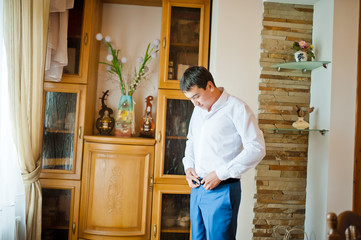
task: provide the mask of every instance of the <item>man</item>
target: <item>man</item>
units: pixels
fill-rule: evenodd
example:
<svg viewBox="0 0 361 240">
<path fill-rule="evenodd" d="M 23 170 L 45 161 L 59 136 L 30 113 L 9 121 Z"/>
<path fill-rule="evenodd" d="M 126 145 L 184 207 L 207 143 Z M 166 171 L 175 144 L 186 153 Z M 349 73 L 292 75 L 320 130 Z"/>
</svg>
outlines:
<svg viewBox="0 0 361 240">
<path fill-rule="evenodd" d="M 240 176 L 249 169 L 254 167 L 261 161 L 265 154 L 265 145 L 263 135 L 257 124 L 256 118 L 248 106 L 242 101 L 230 95 L 221 87 L 217 88 L 210 72 L 205 67 L 195 66 L 186 70 L 180 81 L 180 87 L 185 96 L 191 100 L 195 107 L 190 122 L 185 153 L 183 160 L 187 180 L 191 190 L 190 214 L 191 218 L 192 240 L 234 240 L 236 235 L 237 218 L 241 195 Z"/>
</svg>

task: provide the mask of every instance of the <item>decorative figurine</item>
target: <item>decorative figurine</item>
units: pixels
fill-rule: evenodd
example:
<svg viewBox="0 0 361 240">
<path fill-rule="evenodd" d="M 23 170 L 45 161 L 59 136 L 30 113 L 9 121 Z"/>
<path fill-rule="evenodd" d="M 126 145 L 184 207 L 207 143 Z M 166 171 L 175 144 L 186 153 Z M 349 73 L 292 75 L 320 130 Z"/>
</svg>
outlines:
<svg viewBox="0 0 361 240">
<path fill-rule="evenodd" d="M 104 92 L 103 91 L 103 96 L 99 99 L 101 99 L 102 107 L 100 111 L 99 112 L 100 117 L 96 120 L 96 127 L 100 134 L 101 135 L 110 135 L 114 127 L 115 121 L 113 117 L 111 117 L 111 114 L 113 114 L 113 110 L 106 105 L 105 102 L 106 99 L 105 99 L 108 94 L 109 90 L 108 90 Z"/>
<path fill-rule="evenodd" d="M 154 98 L 152 96 L 148 96 L 146 99 L 146 107 L 144 115 L 142 120 L 140 124 L 140 135 L 144 137 L 153 137 L 155 124 L 154 123 L 152 116 L 152 106 L 151 102 Z"/>
<path fill-rule="evenodd" d="M 302 130 L 307 128 L 309 127 L 309 123 L 304 120 L 305 114 L 304 110 L 303 110 L 297 105 L 292 108 L 297 112 L 298 118 L 299 119 L 292 124 L 292 125 L 294 128 Z M 307 113 L 311 113 L 314 109 L 314 107 L 312 107 L 308 109 Z"/>
</svg>

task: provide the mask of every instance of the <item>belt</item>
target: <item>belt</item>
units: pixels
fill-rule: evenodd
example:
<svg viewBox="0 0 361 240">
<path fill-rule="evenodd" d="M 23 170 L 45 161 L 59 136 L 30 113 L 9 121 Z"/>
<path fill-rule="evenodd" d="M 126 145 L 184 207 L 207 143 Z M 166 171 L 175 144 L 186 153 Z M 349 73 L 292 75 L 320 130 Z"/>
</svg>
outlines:
<svg viewBox="0 0 361 240">
<path fill-rule="evenodd" d="M 240 182 L 240 179 L 236 178 L 231 178 L 221 181 L 220 185 L 221 184 L 226 184 Z"/>
<path fill-rule="evenodd" d="M 222 184 L 228 184 L 233 183 L 240 182 L 240 179 L 236 178 L 230 178 L 225 180 L 224 180 L 219 183 Z M 198 178 L 200 182 L 203 178 Z M 195 183 L 195 181 L 192 182 Z M 202 183 L 201 185 L 203 185 Z"/>
</svg>

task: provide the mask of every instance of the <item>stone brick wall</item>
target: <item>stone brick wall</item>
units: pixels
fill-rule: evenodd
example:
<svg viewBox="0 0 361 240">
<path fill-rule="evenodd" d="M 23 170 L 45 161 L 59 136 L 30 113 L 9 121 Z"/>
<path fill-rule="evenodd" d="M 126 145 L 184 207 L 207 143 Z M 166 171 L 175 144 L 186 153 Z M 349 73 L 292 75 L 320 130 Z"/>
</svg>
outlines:
<svg viewBox="0 0 361 240">
<path fill-rule="evenodd" d="M 272 127 L 292 129 L 292 123 L 297 120 L 297 113 L 293 110 L 293 106 L 297 105 L 305 108 L 309 107 L 310 97 L 310 86 L 311 80 L 309 71 L 304 73 L 300 70 L 284 70 L 278 71 L 270 66 L 277 63 L 294 61 L 293 56 L 295 50 L 291 49 L 294 41 L 304 40 L 308 43 L 312 42 L 313 6 L 265 2 L 263 19 L 261 63 L 262 68 L 259 85 L 259 124 L 265 135 L 267 153 L 264 159 L 257 167 L 256 180 L 257 189 L 255 197 L 253 239 L 282 239 L 284 231 L 281 229 L 296 227 L 304 228 L 307 167 L 308 133 L 295 131 L 282 131 L 274 134 Z M 291 235 L 298 239 L 303 239 L 303 233 Z M 308 116 L 304 119 L 308 120 Z"/>
</svg>

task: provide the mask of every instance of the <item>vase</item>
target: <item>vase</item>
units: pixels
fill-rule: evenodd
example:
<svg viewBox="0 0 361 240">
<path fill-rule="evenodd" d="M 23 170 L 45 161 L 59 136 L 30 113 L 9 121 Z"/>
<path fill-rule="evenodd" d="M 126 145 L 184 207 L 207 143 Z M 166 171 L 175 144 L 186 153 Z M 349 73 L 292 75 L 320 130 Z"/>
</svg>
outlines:
<svg viewBox="0 0 361 240">
<path fill-rule="evenodd" d="M 296 52 L 295 51 L 294 57 L 296 62 L 303 62 L 307 61 L 307 57 L 308 57 L 306 52 L 300 50 Z"/>
<path fill-rule="evenodd" d="M 302 130 L 307 128 L 309 127 L 309 123 L 304 120 L 304 117 L 298 117 L 298 120 L 293 123 L 292 125 L 294 128 Z"/>
<path fill-rule="evenodd" d="M 120 99 L 116 117 L 115 122 L 116 120 L 115 127 L 115 136 L 122 137 L 131 137 L 132 132 L 134 127 L 133 126 L 134 121 L 133 106 L 133 101 L 132 96 L 126 95 L 122 95 Z"/>
</svg>

